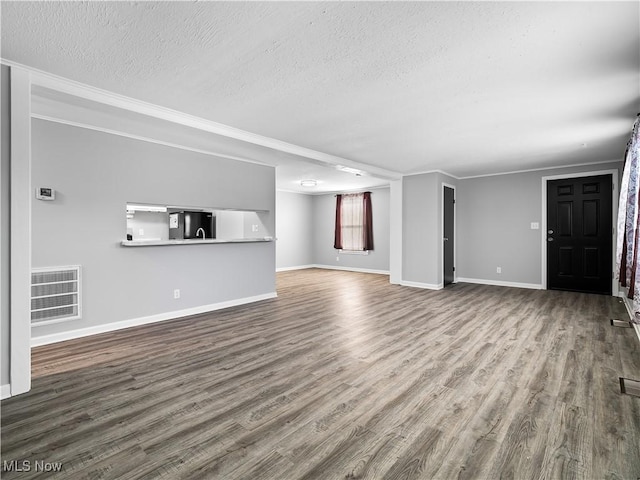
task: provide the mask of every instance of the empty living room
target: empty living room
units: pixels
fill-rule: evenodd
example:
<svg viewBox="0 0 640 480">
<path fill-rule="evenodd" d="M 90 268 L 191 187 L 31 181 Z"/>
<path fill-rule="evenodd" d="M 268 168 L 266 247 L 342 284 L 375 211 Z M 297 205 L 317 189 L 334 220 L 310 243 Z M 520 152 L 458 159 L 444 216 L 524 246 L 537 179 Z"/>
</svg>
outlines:
<svg viewBox="0 0 640 480">
<path fill-rule="evenodd" d="M 637 1 L 511 2 L 314 2 L 57 2 L 0 1 L 1 42 L 0 295 L 0 477 L 8 479 L 566 479 L 639 479 L 640 470 L 640 5 Z"/>
</svg>

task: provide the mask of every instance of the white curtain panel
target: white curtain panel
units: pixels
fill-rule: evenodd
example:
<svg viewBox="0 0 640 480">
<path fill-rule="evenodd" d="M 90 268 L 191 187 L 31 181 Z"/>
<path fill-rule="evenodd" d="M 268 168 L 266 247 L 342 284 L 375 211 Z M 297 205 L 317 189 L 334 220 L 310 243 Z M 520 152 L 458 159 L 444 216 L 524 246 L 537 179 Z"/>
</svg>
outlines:
<svg viewBox="0 0 640 480">
<path fill-rule="evenodd" d="M 363 194 L 346 194 L 342 196 L 341 212 L 342 224 L 342 238 L 343 250 L 349 250 L 360 251 L 364 250 L 364 238 L 363 219 L 364 212 L 363 205 Z"/>
</svg>

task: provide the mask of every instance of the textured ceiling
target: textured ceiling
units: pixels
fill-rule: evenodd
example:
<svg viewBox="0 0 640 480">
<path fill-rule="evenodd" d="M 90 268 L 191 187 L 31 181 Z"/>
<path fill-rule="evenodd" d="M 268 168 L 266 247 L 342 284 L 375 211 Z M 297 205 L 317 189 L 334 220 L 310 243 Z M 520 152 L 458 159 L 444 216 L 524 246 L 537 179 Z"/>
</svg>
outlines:
<svg viewBox="0 0 640 480">
<path fill-rule="evenodd" d="M 349 160 L 405 174 L 434 170 L 465 176 L 620 159 L 635 115 L 640 111 L 640 2 L 196 2 L 1 2 L 2 21 L 2 58 L 93 86 Z"/>
</svg>

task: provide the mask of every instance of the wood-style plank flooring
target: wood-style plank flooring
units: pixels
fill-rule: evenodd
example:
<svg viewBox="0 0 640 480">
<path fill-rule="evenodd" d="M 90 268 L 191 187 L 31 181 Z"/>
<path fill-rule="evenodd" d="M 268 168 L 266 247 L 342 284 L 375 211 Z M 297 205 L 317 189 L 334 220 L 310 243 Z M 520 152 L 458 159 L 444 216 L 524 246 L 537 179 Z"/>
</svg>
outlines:
<svg viewBox="0 0 640 480">
<path fill-rule="evenodd" d="M 30 472 L 3 472 L 2 478 L 111 479 L 483 479 L 640 479 L 640 398 L 620 393 L 619 376 L 640 380 L 640 343 L 633 329 L 610 326 L 610 318 L 626 318 L 620 299 L 605 296 L 461 284 L 437 292 L 390 285 L 386 276 L 312 269 L 278 274 L 278 299 L 33 349 L 33 390 L 27 394 L 2 401 L 2 461 L 30 460 Z M 62 462 L 62 473 L 35 472 L 35 461 Z"/>
</svg>

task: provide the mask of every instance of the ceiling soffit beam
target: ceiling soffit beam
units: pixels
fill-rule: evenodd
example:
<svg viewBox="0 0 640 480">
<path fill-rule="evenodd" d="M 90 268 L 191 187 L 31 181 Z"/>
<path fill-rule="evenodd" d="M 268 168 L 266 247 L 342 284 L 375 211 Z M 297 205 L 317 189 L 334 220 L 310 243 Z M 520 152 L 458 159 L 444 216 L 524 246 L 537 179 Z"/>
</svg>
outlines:
<svg viewBox="0 0 640 480">
<path fill-rule="evenodd" d="M 10 67 L 16 67 L 28 70 L 31 74 L 31 81 L 33 86 L 38 86 L 99 103 L 164 120 L 210 133 L 269 148 L 275 150 L 299 156 L 330 167 L 344 166 L 354 168 L 376 177 L 392 180 L 396 180 L 402 177 L 401 173 L 357 162 L 249 132 L 188 114 L 104 90 L 61 77 L 15 62 L 0 58 L 0 62 Z"/>
</svg>

